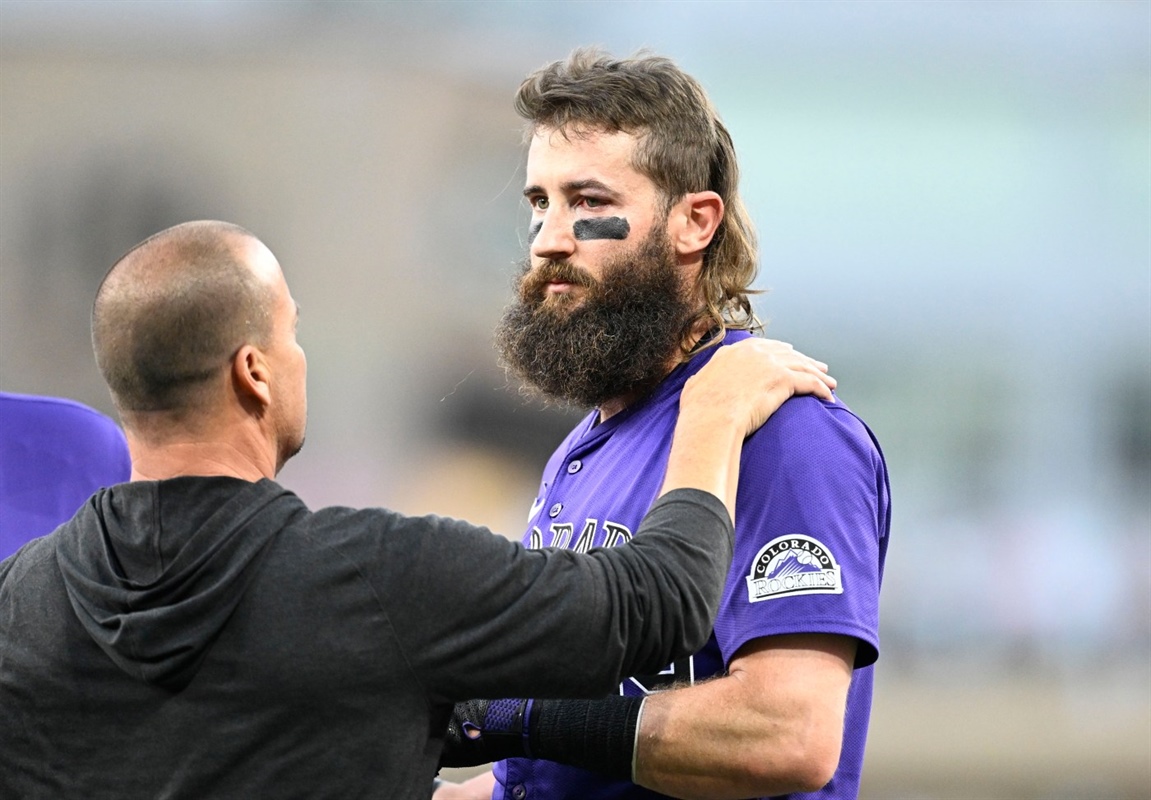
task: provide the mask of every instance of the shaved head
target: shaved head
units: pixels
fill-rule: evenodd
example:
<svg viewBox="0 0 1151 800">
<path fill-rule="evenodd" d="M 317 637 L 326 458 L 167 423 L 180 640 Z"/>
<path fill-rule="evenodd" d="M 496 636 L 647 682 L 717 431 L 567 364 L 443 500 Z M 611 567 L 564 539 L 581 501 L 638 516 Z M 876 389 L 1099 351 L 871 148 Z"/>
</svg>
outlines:
<svg viewBox="0 0 1151 800">
<path fill-rule="evenodd" d="M 244 229 L 226 222 L 200 221 L 181 224 L 163 231 L 138 244 L 111 267 L 97 292 L 92 313 L 92 339 L 97 363 L 120 412 L 193 411 L 202 403 L 212 379 L 226 370 L 233 355 L 245 344 L 263 345 L 272 333 L 273 285 L 252 269 L 250 255 L 254 247 L 263 248 L 258 239 Z"/>
</svg>

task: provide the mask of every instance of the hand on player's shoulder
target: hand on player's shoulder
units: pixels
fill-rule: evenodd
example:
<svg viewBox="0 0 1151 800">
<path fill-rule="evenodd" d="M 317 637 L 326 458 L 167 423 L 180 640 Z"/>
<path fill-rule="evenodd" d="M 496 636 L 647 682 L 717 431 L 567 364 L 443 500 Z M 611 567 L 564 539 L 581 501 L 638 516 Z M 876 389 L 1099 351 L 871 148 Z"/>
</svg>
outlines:
<svg viewBox="0 0 1151 800">
<path fill-rule="evenodd" d="M 745 425 L 748 433 L 756 429 L 791 396 L 811 394 L 834 403 L 833 391 L 837 381 L 827 373 L 827 365 L 801 353 L 788 343 L 760 338 L 750 338 L 717 349 L 708 362 L 685 386 L 681 399 L 681 406 L 694 404 L 731 413 L 737 423 Z"/>
</svg>

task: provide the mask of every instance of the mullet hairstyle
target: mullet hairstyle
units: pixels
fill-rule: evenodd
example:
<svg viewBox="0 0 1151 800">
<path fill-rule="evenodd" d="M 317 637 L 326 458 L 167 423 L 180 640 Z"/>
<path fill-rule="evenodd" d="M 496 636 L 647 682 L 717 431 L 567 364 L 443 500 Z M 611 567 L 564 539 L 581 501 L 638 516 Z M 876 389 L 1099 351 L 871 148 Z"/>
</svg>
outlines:
<svg viewBox="0 0 1151 800">
<path fill-rule="evenodd" d="M 244 344 L 266 345 L 271 336 L 272 291 L 254 276 L 238 252 L 244 239 L 256 237 L 231 223 L 205 221 L 182 224 L 156 234 L 130 250 L 112 266 L 97 291 L 92 311 L 92 339 L 97 364 L 120 412 L 168 412 L 180 415 L 194 413 L 207 398 L 206 388 Z"/>
<path fill-rule="evenodd" d="M 750 287 L 757 274 L 757 246 L 755 230 L 738 192 L 739 169 L 733 142 L 702 86 L 668 58 L 642 53 L 618 61 L 597 48 L 580 48 L 565 60 L 553 62 L 526 77 L 515 95 L 515 110 L 528 122 L 527 139 L 544 127 L 577 137 L 592 132 L 624 132 L 638 137 L 632 166 L 655 183 L 665 202 L 664 216 L 687 193 L 711 190 L 723 199 L 724 215 L 705 253 L 697 284 L 705 305 L 693 320 L 708 319 L 715 333 L 696 346 L 697 350 L 720 342 L 726 329 L 762 331 L 762 325 L 752 310 L 749 296 L 759 292 Z"/>
</svg>

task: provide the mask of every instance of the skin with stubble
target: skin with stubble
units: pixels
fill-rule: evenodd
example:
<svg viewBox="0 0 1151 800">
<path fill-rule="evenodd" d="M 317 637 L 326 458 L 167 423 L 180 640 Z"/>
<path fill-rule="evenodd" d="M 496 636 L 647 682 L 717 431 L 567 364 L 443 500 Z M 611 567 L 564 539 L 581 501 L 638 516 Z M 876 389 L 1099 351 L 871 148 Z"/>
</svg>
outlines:
<svg viewBox="0 0 1151 800">
<path fill-rule="evenodd" d="M 306 358 L 296 339 L 298 311 L 276 258 L 264 244 L 242 228 L 222 222 L 200 221 L 174 226 L 139 244 L 112 267 L 99 288 L 93 310 L 93 342 L 98 364 L 110 388 L 130 444 L 134 480 L 160 479 L 182 475 L 229 475 L 250 480 L 273 477 L 303 445 L 306 423 Z"/>
</svg>

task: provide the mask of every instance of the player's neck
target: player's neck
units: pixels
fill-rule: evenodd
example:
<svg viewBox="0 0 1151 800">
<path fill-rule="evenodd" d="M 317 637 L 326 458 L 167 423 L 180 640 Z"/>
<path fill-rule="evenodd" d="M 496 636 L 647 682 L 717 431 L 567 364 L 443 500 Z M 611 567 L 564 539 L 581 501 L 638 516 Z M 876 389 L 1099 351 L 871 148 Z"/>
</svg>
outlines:
<svg viewBox="0 0 1151 800">
<path fill-rule="evenodd" d="M 636 389 L 606 401 L 599 406 L 599 414 L 598 423 L 602 423 L 613 416 L 623 411 L 633 403 L 650 393 L 652 387 L 646 390 Z M 668 360 L 658 383 L 663 381 L 675 368 L 689 359 L 688 353 L 678 348 L 675 356 Z"/>
<path fill-rule="evenodd" d="M 632 392 L 617 398 L 606 401 L 599 406 L 599 413 L 598 424 L 605 422 L 606 420 L 624 410 L 639 396 L 639 392 Z"/>
</svg>

